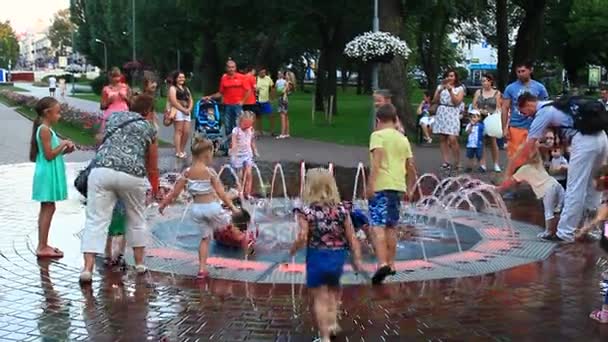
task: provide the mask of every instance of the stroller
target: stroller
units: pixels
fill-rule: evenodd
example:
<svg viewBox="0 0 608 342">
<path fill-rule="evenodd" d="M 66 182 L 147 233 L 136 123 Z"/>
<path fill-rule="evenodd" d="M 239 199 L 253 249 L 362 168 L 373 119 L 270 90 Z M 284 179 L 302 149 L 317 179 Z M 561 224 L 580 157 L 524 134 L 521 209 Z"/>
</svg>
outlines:
<svg viewBox="0 0 608 342">
<path fill-rule="evenodd" d="M 207 101 L 203 100 L 198 100 L 195 106 L 194 115 L 195 124 L 194 125 L 194 134 L 200 134 L 213 142 L 214 148 L 215 155 L 227 155 L 229 148 L 229 138 L 226 133 L 221 121 L 220 106 L 218 103 L 212 100 Z"/>
</svg>

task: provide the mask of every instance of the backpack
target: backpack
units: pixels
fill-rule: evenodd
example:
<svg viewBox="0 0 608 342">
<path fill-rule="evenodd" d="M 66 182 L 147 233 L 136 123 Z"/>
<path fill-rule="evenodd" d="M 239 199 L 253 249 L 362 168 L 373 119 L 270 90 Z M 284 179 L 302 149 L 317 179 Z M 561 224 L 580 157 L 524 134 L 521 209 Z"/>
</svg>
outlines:
<svg viewBox="0 0 608 342">
<path fill-rule="evenodd" d="M 549 103 L 541 107 L 552 106 L 573 117 L 573 127 L 568 127 L 562 126 L 562 128 L 573 128 L 581 133 L 585 135 L 593 135 L 597 133 L 608 129 L 608 113 L 604 105 L 595 99 L 579 96 L 573 96 L 569 97 L 565 97 L 554 102 Z"/>
</svg>

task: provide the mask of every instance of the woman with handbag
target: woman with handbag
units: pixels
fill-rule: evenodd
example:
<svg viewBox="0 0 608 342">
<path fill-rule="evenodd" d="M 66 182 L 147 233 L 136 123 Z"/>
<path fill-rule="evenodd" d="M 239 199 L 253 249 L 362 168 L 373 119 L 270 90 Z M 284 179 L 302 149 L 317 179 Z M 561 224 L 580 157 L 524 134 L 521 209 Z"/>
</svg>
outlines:
<svg viewBox="0 0 608 342">
<path fill-rule="evenodd" d="M 460 82 L 458 75 L 454 69 L 449 69 L 444 74 L 444 79 L 441 85 L 438 86 L 433 99 L 433 103 L 437 105 L 435 120 L 432 129 L 434 134 L 439 135 L 440 143 L 440 148 L 443 160 L 441 170 L 450 171 L 453 166 L 460 169 L 460 149 L 458 139 L 461 130 L 460 121 L 460 116 L 461 112 L 460 107 L 463 101 L 465 91 Z"/>
<path fill-rule="evenodd" d="M 490 150 L 494 164 L 494 172 L 498 173 L 502 171 L 499 165 L 499 151 L 497 142 L 497 138 L 502 137 L 492 133 L 493 130 L 491 126 L 495 120 L 489 116 L 498 115 L 499 118 L 501 113 L 496 110 L 501 108 L 502 98 L 502 93 L 494 88 L 494 77 L 490 74 L 484 74 L 482 77 L 482 88 L 476 91 L 473 101 L 473 108 L 479 110 L 482 115 L 482 118 L 486 127 L 486 134 L 484 140 L 486 146 L 490 145 Z M 485 171 L 486 170 L 485 149 L 483 149 L 482 156 L 480 163 L 480 167 Z M 502 133 L 502 127 L 498 128 Z"/>
<path fill-rule="evenodd" d="M 169 90 L 167 105 L 168 106 L 166 115 L 174 124 L 174 143 L 176 152 L 175 156 L 180 159 L 185 159 L 186 157 L 185 149 L 190 133 L 191 112 L 193 108 L 193 101 L 190 90 L 188 88 L 185 84 L 186 79 L 184 72 L 176 71 L 171 75 L 172 84 Z"/>
<path fill-rule="evenodd" d="M 150 115 L 154 115 L 154 99 L 147 95 L 140 95 L 133 98 L 130 111 L 113 113 L 108 119 L 105 137 L 97 152 L 87 177 L 87 196 L 86 219 L 81 242 L 81 248 L 84 258 L 84 267 L 80 276 L 80 282 L 91 282 L 96 254 L 105 253 L 106 238 L 112 217 L 112 212 L 118 198 L 124 203 L 127 219 L 126 234 L 127 244 L 133 248 L 137 273 L 144 273 L 146 269 L 144 262 L 144 251 L 146 240 L 145 200 L 146 190 L 146 163 L 155 145 L 157 131 L 148 119 Z"/>
<path fill-rule="evenodd" d="M 129 100 L 131 96 L 131 91 L 128 85 L 122 81 L 124 76 L 122 74 L 119 68 L 113 67 L 109 74 L 110 84 L 104 87 L 102 91 L 101 102 L 100 107 L 103 111 L 103 119 L 101 125 L 101 131 L 105 129 L 106 122 L 112 113 L 122 111 L 129 111 Z"/>
</svg>

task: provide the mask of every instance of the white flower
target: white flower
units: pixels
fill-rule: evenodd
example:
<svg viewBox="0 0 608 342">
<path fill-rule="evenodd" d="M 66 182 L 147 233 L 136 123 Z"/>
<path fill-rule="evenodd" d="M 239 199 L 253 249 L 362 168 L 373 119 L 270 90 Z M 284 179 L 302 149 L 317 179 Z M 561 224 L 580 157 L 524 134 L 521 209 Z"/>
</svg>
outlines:
<svg viewBox="0 0 608 342">
<path fill-rule="evenodd" d="M 375 58 L 387 55 L 400 56 L 406 59 L 410 52 L 411 52 L 406 43 L 397 37 L 387 32 L 367 32 L 356 37 L 351 41 L 346 44 L 344 51 L 345 55 L 351 58 L 360 59 L 364 62 L 366 62 Z"/>
</svg>

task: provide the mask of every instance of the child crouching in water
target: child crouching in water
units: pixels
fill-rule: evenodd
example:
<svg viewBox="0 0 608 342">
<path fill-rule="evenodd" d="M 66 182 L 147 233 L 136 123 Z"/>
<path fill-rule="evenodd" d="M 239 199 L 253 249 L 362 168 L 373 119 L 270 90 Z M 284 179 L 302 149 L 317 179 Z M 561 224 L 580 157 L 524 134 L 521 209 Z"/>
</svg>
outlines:
<svg viewBox="0 0 608 342">
<path fill-rule="evenodd" d="M 594 177 L 594 185 L 596 190 L 602 192 L 602 197 L 601 204 L 595 218 L 589 223 L 576 232 L 575 237 L 578 240 L 584 238 L 589 232 L 602 223 L 600 246 L 604 251 L 608 253 L 608 169 L 608 165 L 603 165 L 597 172 Z M 603 304 L 601 309 L 592 311 L 589 316 L 589 317 L 600 323 L 604 324 L 608 323 L 608 291 L 605 295 Z M 606 271 L 602 275 L 604 281 L 608 280 L 608 275 Z"/>
<path fill-rule="evenodd" d="M 209 275 L 207 261 L 210 241 L 215 231 L 226 227 L 242 213 L 233 203 L 232 199 L 225 193 L 224 188 L 215 171 L 209 166 L 213 159 L 213 144 L 210 140 L 195 136 L 191 149 L 192 155 L 192 165 L 186 169 L 176 183 L 172 191 L 162 201 L 159 206 L 159 211 L 162 215 L 165 208 L 175 200 L 184 189 L 194 198 L 186 218 L 201 229 L 202 236 L 199 248 L 199 266 L 198 279 L 206 279 Z M 218 199 L 222 201 L 229 211 L 224 209 Z"/>
<path fill-rule="evenodd" d="M 524 182 L 529 184 L 538 199 L 542 199 L 544 209 L 545 223 L 545 231 L 537 236 L 546 240 L 558 240 L 557 231 L 558 216 L 563 207 L 565 190 L 556 179 L 550 176 L 544 167 L 542 158 L 537 147 L 531 154 L 529 160 L 523 165 L 513 174 L 512 179 L 505 180 L 498 190 L 502 192 L 519 182 Z"/>
<path fill-rule="evenodd" d="M 320 340 L 324 342 L 330 341 L 330 337 L 338 333 L 340 329 L 337 320 L 340 285 L 340 280 L 346 260 L 349 247 L 354 257 L 353 267 L 357 270 L 361 270 L 361 257 L 360 248 L 351 221 L 348 210 L 341 204 L 335 180 L 329 170 L 320 168 L 309 170 L 306 174 L 306 181 L 303 194 L 304 206 L 296 211 L 300 230 L 289 254 L 294 255 L 299 248 L 306 246 L 306 286 L 311 289 L 313 301 L 313 310 L 320 333 Z"/>
<path fill-rule="evenodd" d="M 583 240 L 587 235 L 589 233 L 599 225 L 608 219 L 608 165 L 604 165 L 598 170 L 594 176 L 594 180 L 593 181 L 595 189 L 599 192 L 601 192 L 601 204 L 594 219 L 581 228 L 576 231 L 575 236 L 575 240 Z"/>
<path fill-rule="evenodd" d="M 239 117 L 238 126 L 233 129 L 231 136 L 231 146 L 229 151 L 231 166 L 239 172 L 242 189 L 238 189 L 243 193 L 243 198 L 249 198 L 252 191 L 252 175 L 253 157 L 258 155 L 255 143 L 253 126 L 256 115 L 249 111 L 244 111 Z"/>
</svg>

